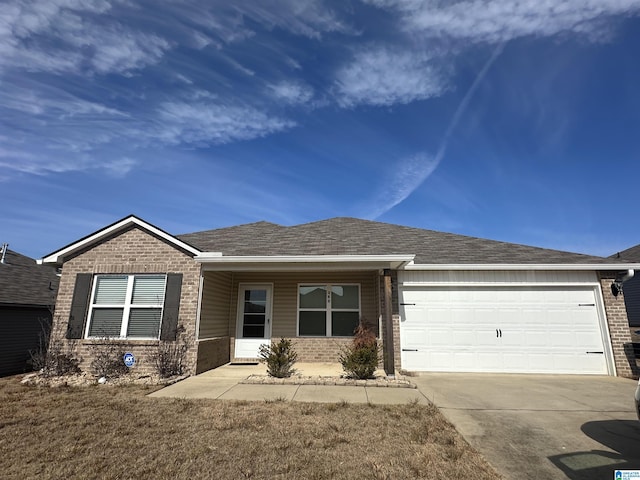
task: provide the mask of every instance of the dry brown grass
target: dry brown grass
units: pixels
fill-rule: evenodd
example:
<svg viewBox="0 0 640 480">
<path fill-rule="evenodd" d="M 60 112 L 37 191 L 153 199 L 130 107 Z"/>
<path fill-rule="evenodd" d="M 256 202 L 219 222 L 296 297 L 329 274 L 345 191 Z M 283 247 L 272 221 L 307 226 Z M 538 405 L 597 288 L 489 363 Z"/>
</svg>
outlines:
<svg viewBox="0 0 640 480">
<path fill-rule="evenodd" d="M 79 478 L 130 479 L 195 479 L 397 479 L 420 478 L 431 479 L 454 478 L 499 479 L 498 475 L 457 433 L 435 408 L 412 404 L 400 406 L 271 402 L 228 402 L 212 400 L 157 399 L 145 397 L 153 387 L 119 387 L 99 386 L 80 388 L 24 387 L 14 378 L 0 379 L 0 476 L 4 479 L 66 479 Z"/>
</svg>

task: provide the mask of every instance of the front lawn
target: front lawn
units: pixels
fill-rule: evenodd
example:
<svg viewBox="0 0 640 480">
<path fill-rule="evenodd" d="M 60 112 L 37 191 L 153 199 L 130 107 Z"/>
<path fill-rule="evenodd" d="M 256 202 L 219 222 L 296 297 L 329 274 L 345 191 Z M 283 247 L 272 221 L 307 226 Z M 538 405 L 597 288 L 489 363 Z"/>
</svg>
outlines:
<svg viewBox="0 0 640 480">
<path fill-rule="evenodd" d="M 402 479 L 415 478 L 438 479 L 449 478 L 500 479 L 499 475 L 465 442 L 435 408 L 415 404 L 400 406 L 271 402 L 237 402 L 152 398 L 145 397 L 154 388 L 99 386 L 72 388 L 25 387 L 14 377 L 0 380 L 0 476 L 4 479 L 70 479 L 83 478 L 126 479 L 337 479 Z"/>
</svg>

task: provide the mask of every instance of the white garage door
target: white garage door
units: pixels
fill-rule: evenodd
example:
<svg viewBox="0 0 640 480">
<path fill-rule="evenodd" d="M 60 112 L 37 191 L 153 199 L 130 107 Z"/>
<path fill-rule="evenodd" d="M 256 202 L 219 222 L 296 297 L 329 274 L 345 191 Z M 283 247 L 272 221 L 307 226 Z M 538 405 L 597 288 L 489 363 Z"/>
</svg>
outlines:
<svg viewBox="0 0 640 480">
<path fill-rule="evenodd" d="M 402 368 L 411 371 L 507 372 L 600 374 L 607 374 L 607 364 L 593 287 L 486 287 L 454 287 L 408 288 L 404 287 L 401 298 L 401 332 Z"/>
</svg>

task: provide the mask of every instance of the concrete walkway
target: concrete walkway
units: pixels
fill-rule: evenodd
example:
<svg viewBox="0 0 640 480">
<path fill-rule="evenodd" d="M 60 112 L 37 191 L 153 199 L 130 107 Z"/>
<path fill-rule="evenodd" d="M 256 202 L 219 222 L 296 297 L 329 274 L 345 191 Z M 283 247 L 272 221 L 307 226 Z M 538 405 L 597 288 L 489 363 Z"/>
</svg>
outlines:
<svg viewBox="0 0 640 480">
<path fill-rule="evenodd" d="M 334 403 L 338 402 L 384 404 L 404 404 L 409 402 L 428 403 L 424 395 L 417 389 L 402 388 L 316 385 L 271 385 L 245 384 L 239 383 L 251 375 L 266 375 L 266 368 L 263 364 L 253 365 L 228 365 L 194 376 L 150 394 L 149 397 L 204 398 L 227 400 L 264 401 L 283 400 L 289 401 Z M 340 364 L 322 363 L 298 363 L 295 369 L 303 376 L 339 377 L 342 372 Z"/>
</svg>

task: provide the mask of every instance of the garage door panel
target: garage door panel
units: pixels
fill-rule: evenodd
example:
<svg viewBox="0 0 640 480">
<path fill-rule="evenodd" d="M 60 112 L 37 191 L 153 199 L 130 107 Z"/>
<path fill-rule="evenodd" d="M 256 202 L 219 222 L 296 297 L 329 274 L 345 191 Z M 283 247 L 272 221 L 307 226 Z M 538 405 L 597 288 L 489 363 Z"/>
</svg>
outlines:
<svg viewBox="0 0 640 480">
<path fill-rule="evenodd" d="M 603 351 L 603 340 L 593 287 L 473 287 L 469 288 L 434 287 L 419 289 L 406 288 L 402 292 L 402 302 L 416 304 L 405 306 L 401 312 L 402 366 L 408 370 L 447 371 L 468 371 L 562 373 L 608 373 L 605 355 L 587 355 L 586 351 Z M 404 349 L 418 350 L 410 353 Z"/>
</svg>

